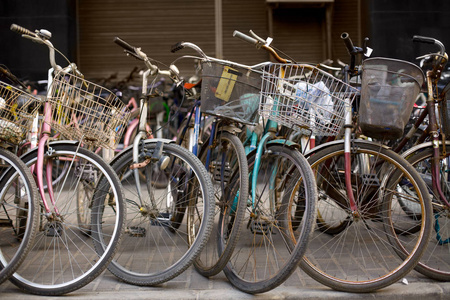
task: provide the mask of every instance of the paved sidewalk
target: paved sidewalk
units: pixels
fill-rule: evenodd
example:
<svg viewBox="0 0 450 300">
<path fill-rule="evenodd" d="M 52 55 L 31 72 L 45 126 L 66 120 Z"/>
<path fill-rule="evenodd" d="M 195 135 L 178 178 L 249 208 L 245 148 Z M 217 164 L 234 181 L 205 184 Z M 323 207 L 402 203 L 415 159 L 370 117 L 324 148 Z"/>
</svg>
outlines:
<svg viewBox="0 0 450 300">
<path fill-rule="evenodd" d="M 397 283 L 374 293 L 364 294 L 347 293 L 334 291 L 317 283 L 300 270 L 296 271 L 283 285 L 269 292 L 253 296 L 241 292 L 233 287 L 222 273 L 210 279 L 205 278 L 200 275 L 192 267 L 178 277 L 158 287 L 139 287 L 120 282 L 110 273 L 106 271 L 97 279 L 85 287 L 66 296 L 69 300 L 82 299 L 171 299 L 212 299 L 216 300 L 239 299 L 369 299 L 400 299 L 415 300 L 450 299 L 450 282 L 439 282 L 431 280 L 414 271 L 407 276 L 408 284 L 402 283 Z M 43 299 L 44 297 L 29 295 L 22 292 L 9 282 L 5 282 L 0 287 L 0 299 Z"/>
</svg>

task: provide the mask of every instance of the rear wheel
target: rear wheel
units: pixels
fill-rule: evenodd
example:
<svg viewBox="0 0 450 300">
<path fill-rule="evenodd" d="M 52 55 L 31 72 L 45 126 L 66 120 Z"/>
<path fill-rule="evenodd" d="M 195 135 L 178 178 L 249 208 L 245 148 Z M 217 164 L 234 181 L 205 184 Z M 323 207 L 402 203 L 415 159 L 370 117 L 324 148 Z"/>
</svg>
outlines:
<svg viewBox="0 0 450 300">
<path fill-rule="evenodd" d="M 433 228 L 428 242 L 428 246 L 418 265 L 414 268 L 420 273 L 436 280 L 450 281 L 450 262 L 449 258 L 450 248 L 450 208 L 441 200 L 439 195 L 433 187 L 432 172 L 433 149 L 431 145 L 407 159 L 414 166 L 426 183 L 432 200 L 433 210 Z M 450 154 L 448 151 L 444 157 L 442 145 L 440 149 L 439 172 L 439 176 L 438 180 L 444 196 L 448 201 L 450 198 Z M 418 221 L 422 218 L 420 208 L 416 203 L 404 203 L 402 207 L 411 219 L 415 219 Z M 450 147 L 450 142 L 447 142 L 447 147 Z"/>
</svg>

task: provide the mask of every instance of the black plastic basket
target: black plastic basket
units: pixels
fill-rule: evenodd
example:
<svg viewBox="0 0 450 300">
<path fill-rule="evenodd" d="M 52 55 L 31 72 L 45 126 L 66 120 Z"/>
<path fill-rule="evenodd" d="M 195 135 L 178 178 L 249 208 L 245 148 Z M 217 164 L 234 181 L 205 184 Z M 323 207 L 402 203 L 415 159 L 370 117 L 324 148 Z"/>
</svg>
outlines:
<svg viewBox="0 0 450 300">
<path fill-rule="evenodd" d="M 404 128 L 407 123 L 412 111 L 414 104 L 424 80 L 424 76 L 422 70 L 417 66 L 409 62 L 386 58 L 372 58 L 364 61 L 362 68 L 362 78 L 361 99 L 359 111 L 359 125 L 363 134 L 373 138 L 390 140 L 400 138 L 403 134 Z"/>
</svg>

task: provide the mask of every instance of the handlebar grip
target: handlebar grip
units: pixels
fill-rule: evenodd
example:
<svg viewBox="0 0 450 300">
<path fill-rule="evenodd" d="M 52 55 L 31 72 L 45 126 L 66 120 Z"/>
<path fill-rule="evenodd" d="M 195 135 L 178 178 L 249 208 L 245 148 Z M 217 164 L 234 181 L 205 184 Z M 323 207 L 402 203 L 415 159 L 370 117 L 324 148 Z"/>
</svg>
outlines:
<svg viewBox="0 0 450 300">
<path fill-rule="evenodd" d="M 132 53 L 135 53 L 135 47 L 132 46 L 120 38 L 119 37 L 115 37 L 113 41 L 118 45 L 125 49 L 126 50 Z"/>
<path fill-rule="evenodd" d="M 429 37 L 414 35 L 413 38 L 413 42 L 418 42 L 430 44 L 434 44 L 436 43 L 436 39 Z"/>
<path fill-rule="evenodd" d="M 233 37 L 236 37 L 244 41 L 254 45 L 257 45 L 258 41 L 256 39 L 249 36 L 239 31 L 235 30 L 233 33 Z"/>
<path fill-rule="evenodd" d="M 355 48 L 352 42 L 348 33 L 347 32 L 343 32 L 341 35 L 341 38 L 344 42 L 346 47 L 349 52 L 349 53 L 353 53 L 355 49 Z"/>
<path fill-rule="evenodd" d="M 34 35 L 34 33 L 27 29 L 16 24 L 12 24 L 10 27 L 10 30 L 19 34 L 30 35 Z"/>
<path fill-rule="evenodd" d="M 183 42 L 179 42 L 175 44 L 171 47 L 171 52 L 174 53 L 184 48 Z"/>
</svg>

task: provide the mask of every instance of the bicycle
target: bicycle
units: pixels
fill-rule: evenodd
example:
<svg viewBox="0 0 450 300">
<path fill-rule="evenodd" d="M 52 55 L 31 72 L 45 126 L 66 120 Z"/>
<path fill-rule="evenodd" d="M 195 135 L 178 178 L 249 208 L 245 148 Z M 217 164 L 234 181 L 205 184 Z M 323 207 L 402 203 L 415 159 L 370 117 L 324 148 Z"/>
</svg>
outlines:
<svg viewBox="0 0 450 300">
<path fill-rule="evenodd" d="M 177 81 L 177 70 L 173 67 L 166 71 L 159 70 L 140 48 L 134 47 L 117 37 L 113 41 L 125 49 L 126 53 L 143 61 L 147 69 L 142 75 L 142 91 L 139 108 L 139 128 L 132 145 L 119 153 L 110 163 L 112 167 L 118 175 L 124 188 L 127 210 L 124 239 L 108 269 L 117 277 L 126 282 L 137 285 L 157 285 L 176 277 L 189 267 L 205 245 L 211 231 L 214 208 L 211 183 L 205 169 L 195 155 L 170 140 L 161 138 L 147 139 L 146 125 L 149 101 L 153 97 L 160 95 L 153 84 L 148 85 L 149 77 L 154 76 L 152 83 L 157 81 L 158 74 L 165 75 Z M 132 256 L 134 263 L 129 263 Z"/>
<path fill-rule="evenodd" d="M 260 150 L 247 156 L 250 172 L 247 178 L 236 171 L 232 172 L 224 187 L 219 184 L 222 180 L 223 164 L 220 160 L 222 155 L 211 156 L 212 165 L 207 162 L 209 150 L 221 144 L 215 141 L 225 135 L 216 133 L 214 121 L 210 131 L 210 138 L 203 143 L 200 152 L 200 156 L 214 177 L 217 186 L 221 188 L 218 192 L 218 209 L 220 213 L 218 217 L 217 236 L 211 240 L 211 250 L 202 254 L 201 261 L 197 261 L 195 266 L 200 273 L 211 277 L 211 270 L 226 263 L 223 271 L 232 284 L 239 289 L 248 293 L 261 293 L 274 288 L 283 282 L 295 268 L 296 263 L 302 258 L 314 213 L 315 185 L 309 165 L 292 144 L 284 144 L 275 138 L 274 132 L 270 133 L 261 144 Z M 263 63 L 253 66 L 248 66 L 207 56 L 199 47 L 191 43 L 182 42 L 175 46 L 175 50 L 186 47 L 195 50 L 200 56 L 199 60 L 202 66 L 201 97 L 195 104 L 189 117 L 195 116 L 192 138 L 189 134 L 187 140 L 196 146 L 201 134 L 198 130 L 201 126 L 200 104 L 202 113 L 218 118 L 231 118 L 250 127 L 258 121 L 257 108 L 261 81 L 260 76 L 261 69 L 270 63 Z M 296 178 L 305 192 L 305 214 L 303 232 L 299 237 L 299 246 L 292 250 L 283 246 L 290 237 L 285 231 L 282 219 L 285 209 L 276 200 L 275 194 L 290 193 L 292 188 L 288 183 L 290 178 Z M 249 196 L 243 197 L 242 181 L 256 178 L 256 184 L 248 186 L 254 192 L 253 198 Z M 190 128 L 182 128 L 183 135 Z M 215 170 L 216 166 L 222 166 L 221 170 Z M 185 142 L 182 134 L 180 142 Z M 224 101 L 225 90 L 228 94 Z M 252 238 L 246 237 L 247 232 Z M 255 167 L 255 157 L 258 160 Z M 290 170 L 285 175 L 284 170 Z"/>
<path fill-rule="evenodd" d="M 38 232 L 34 243 L 20 268 L 9 279 L 21 289 L 30 293 L 42 295 L 61 295 L 83 287 L 97 277 L 106 267 L 112 258 L 120 241 L 124 219 L 125 210 L 122 186 L 117 176 L 109 165 L 98 156 L 83 146 L 94 146 L 112 147 L 120 134 L 122 121 L 126 122 L 129 117 L 128 111 L 122 111 L 123 103 L 112 93 L 81 78 L 81 74 L 72 62 L 65 69 L 56 64 L 55 57 L 56 50 L 50 41 L 51 33 L 45 30 L 38 30 L 34 32 L 14 24 L 10 29 L 33 41 L 48 47 L 50 61 L 49 82 L 40 137 L 37 146 L 20 157 L 35 176 L 41 199 L 37 222 Z M 50 136 L 51 128 L 57 130 L 71 140 L 53 141 Z M 89 213 L 84 213 L 82 208 L 87 208 Z M 54 179 L 61 176 L 60 180 Z"/>
<path fill-rule="evenodd" d="M 258 70 L 259 66 L 248 66 L 207 56 L 199 46 L 189 42 L 180 42 L 172 47 L 172 53 L 188 47 L 193 50 L 201 57 L 183 56 L 175 61 L 185 58 L 196 58 L 201 75 L 201 95 L 188 95 L 195 99 L 190 112 L 181 124 L 177 141 L 198 156 L 208 171 L 213 182 L 215 202 L 215 218 L 213 234 L 205 248 L 194 264 L 197 271 L 204 276 L 210 277 L 218 274 L 224 268 L 232 254 L 238 240 L 249 191 L 248 166 L 245 150 L 239 137 L 243 124 L 251 124 L 255 123 L 257 98 L 260 82 Z"/>
<path fill-rule="evenodd" d="M 331 101 L 327 110 L 320 106 L 324 98 L 342 94 L 342 91 L 329 87 L 328 90 L 319 87 L 321 81 L 326 84 L 330 80 L 335 80 L 332 76 L 311 66 L 305 70 L 275 63 L 274 68 L 290 68 L 285 72 L 298 80 L 289 83 L 295 87 L 290 94 L 283 92 L 274 85 L 268 84 L 266 99 L 277 99 L 278 102 L 266 103 L 267 107 L 281 105 L 291 112 L 291 117 L 285 125 L 293 127 L 299 119 L 304 120 L 302 126 L 309 127 L 316 125 L 327 128 L 342 122 L 344 139 L 325 143 L 315 147 L 305 154 L 315 174 L 319 195 L 316 223 L 304 257 L 300 264 L 301 269 L 318 282 L 337 290 L 352 292 L 369 292 L 385 287 L 403 278 L 418 262 L 424 250 L 431 228 L 431 206 L 425 184 L 413 167 L 397 154 L 378 143 L 353 137 L 352 110 L 352 100 L 356 97 L 343 94 L 344 110 L 338 116 L 330 114 L 340 107 L 342 102 Z M 349 82 L 350 76 L 359 74 L 355 67 L 355 58 L 357 54 L 365 52 L 365 48 L 354 47 L 348 35 L 344 33 L 342 37 L 351 56 L 351 64 L 344 69 L 344 82 Z M 303 213 L 302 198 L 286 197 L 282 200 L 293 208 L 294 214 L 288 216 L 288 222 L 294 233 L 301 219 L 295 213 Z M 419 205 L 423 214 L 421 220 L 411 220 L 400 207 L 399 202 L 400 197 L 404 202 L 411 202 Z M 263 81 L 276 82 L 282 79 L 276 73 L 267 71 L 263 76 Z M 326 111 L 332 118 L 322 118 Z M 254 45 L 258 45 L 257 41 L 249 39 Z M 336 136 L 342 136 L 340 131 Z"/>
<path fill-rule="evenodd" d="M 0 80 L 0 139 L 1 143 L 0 152 L 0 283 L 5 281 L 18 269 L 28 253 L 36 235 L 38 214 L 38 201 L 36 184 L 30 171 L 21 160 L 8 149 L 17 147 L 27 133 L 29 126 L 33 119 L 34 110 L 39 109 L 41 101 L 31 95 Z M 18 79 L 6 69 L 2 69 L 4 74 L 16 84 Z"/>
<path fill-rule="evenodd" d="M 449 159 L 446 147 L 450 146 L 450 142 L 446 138 L 449 133 L 447 103 L 448 86 L 439 92 L 438 86 L 440 75 L 448 61 L 448 57 L 445 51 L 445 46 L 439 41 L 433 38 L 420 36 L 414 36 L 412 41 L 434 45 L 440 50 L 436 53 L 428 54 L 418 58 L 427 60 L 426 79 L 427 94 L 426 105 L 410 130 L 406 135 L 396 146 L 394 151 L 401 152 L 418 131 L 422 124 L 426 128 L 419 136 L 415 144 L 401 154 L 414 166 L 426 183 L 432 201 L 434 226 L 430 236 L 429 243 L 424 255 L 415 269 L 422 274 L 434 279 L 445 281 L 450 280 L 450 272 L 448 254 L 450 240 L 448 230 L 450 225 L 448 212 L 450 208 L 448 174 Z M 418 218 L 420 213 L 414 203 L 400 203 L 403 209 L 409 216 Z"/>
</svg>

